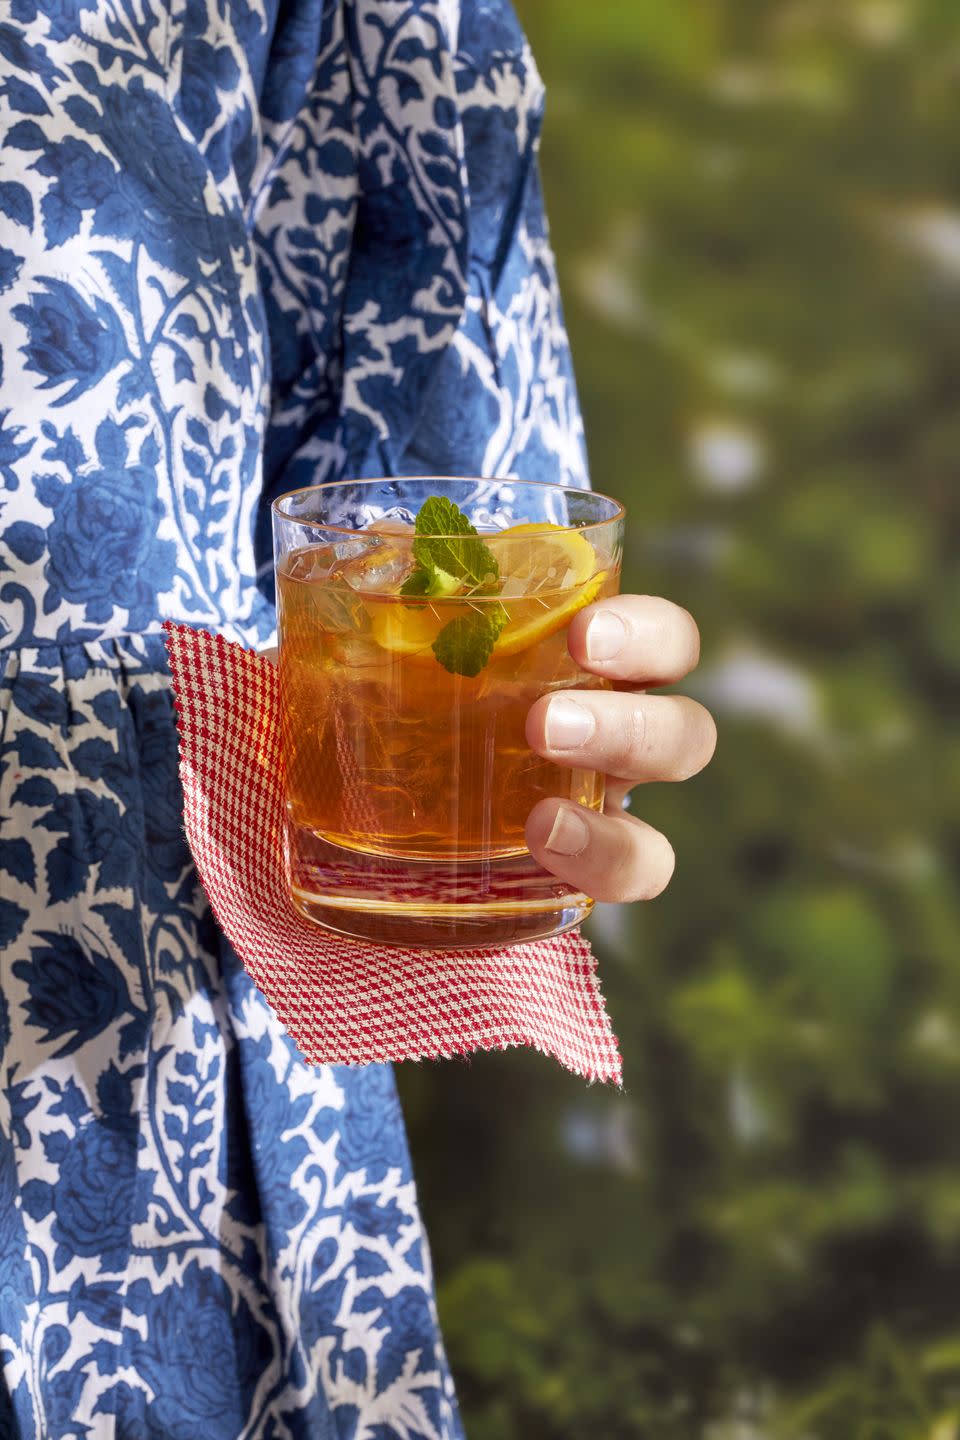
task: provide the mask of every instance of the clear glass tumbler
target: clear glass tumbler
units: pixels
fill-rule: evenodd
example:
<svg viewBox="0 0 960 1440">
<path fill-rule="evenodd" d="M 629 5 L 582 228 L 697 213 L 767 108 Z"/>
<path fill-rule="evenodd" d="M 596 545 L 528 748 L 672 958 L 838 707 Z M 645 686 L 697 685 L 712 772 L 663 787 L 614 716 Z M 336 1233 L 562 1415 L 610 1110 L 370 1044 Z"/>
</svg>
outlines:
<svg viewBox="0 0 960 1440">
<path fill-rule="evenodd" d="M 533 754 L 525 740 L 526 713 L 539 695 L 567 688 L 603 688 L 605 683 L 576 666 L 567 649 L 567 627 L 579 609 L 619 589 L 624 511 L 618 502 L 597 493 L 520 480 L 419 477 L 337 482 L 285 494 L 273 504 L 290 892 L 301 913 L 338 934 L 391 944 L 458 948 L 518 942 L 562 932 L 587 916 L 593 900 L 541 869 L 525 847 L 524 826 L 531 807 L 544 796 L 561 796 L 599 811 L 603 802 L 603 777 L 592 771 L 557 766 Z"/>
</svg>

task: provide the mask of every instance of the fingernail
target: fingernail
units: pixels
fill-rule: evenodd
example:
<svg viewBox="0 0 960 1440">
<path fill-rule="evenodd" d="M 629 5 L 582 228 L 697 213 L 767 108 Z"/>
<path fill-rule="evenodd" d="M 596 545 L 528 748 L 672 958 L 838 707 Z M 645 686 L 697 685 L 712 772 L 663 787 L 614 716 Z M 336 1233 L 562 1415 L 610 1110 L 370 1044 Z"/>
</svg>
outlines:
<svg viewBox="0 0 960 1440">
<path fill-rule="evenodd" d="M 565 806 L 558 810 L 553 826 L 546 842 L 546 849 L 554 853 L 569 856 L 575 856 L 585 849 L 589 839 L 589 833 L 586 823 L 574 808 Z"/>
<path fill-rule="evenodd" d="M 545 725 L 545 739 L 548 748 L 565 750 L 579 747 L 592 736 L 596 728 L 595 718 L 590 710 L 569 698 L 560 697 L 552 699 L 547 710 Z"/>
<path fill-rule="evenodd" d="M 611 610 L 600 610 L 591 618 L 586 633 L 586 650 L 588 661 L 602 661 L 612 659 L 618 655 L 624 646 L 627 634 L 626 626 L 620 615 Z"/>
</svg>

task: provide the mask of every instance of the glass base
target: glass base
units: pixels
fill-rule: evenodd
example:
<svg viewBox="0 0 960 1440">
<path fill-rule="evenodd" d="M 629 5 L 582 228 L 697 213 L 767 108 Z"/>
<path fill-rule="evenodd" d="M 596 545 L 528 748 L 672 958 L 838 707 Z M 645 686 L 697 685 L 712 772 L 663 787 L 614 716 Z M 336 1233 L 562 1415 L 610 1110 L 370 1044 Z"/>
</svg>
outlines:
<svg viewBox="0 0 960 1440">
<path fill-rule="evenodd" d="M 543 870 L 528 852 L 497 859 L 470 858 L 416 859 L 371 853 L 346 848 L 291 826 L 289 853 L 290 894 L 295 907 L 310 920 L 337 935 L 373 943 L 431 949 L 465 949 L 516 944 L 559 934 L 579 924 L 592 910 L 594 901 Z"/>
</svg>

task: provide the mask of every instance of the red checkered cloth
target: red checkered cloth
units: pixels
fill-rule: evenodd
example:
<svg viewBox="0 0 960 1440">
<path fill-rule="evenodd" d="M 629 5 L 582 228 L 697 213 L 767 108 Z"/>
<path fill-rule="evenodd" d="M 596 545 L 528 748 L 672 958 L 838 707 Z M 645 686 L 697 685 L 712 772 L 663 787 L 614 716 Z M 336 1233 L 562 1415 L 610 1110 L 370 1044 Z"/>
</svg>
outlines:
<svg viewBox="0 0 960 1440">
<path fill-rule="evenodd" d="M 341 940 L 301 915 L 290 902 L 285 870 L 283 781 L 276 668 L 267 660 L 217 635 L 170 623 L 165 628 L 177 710 L 186 835 L 206 894 L 222 930 L 305 1058 L 312 1063 L 361 1063 L 444 1057 L 526 1044 L 556 1057 L 565 1067 L 591 1080 L 621 1082 L 621 1060 L 599 989 L 593 952 L 578 931 L 517 946 L 437 952 Z"/>
</svg>

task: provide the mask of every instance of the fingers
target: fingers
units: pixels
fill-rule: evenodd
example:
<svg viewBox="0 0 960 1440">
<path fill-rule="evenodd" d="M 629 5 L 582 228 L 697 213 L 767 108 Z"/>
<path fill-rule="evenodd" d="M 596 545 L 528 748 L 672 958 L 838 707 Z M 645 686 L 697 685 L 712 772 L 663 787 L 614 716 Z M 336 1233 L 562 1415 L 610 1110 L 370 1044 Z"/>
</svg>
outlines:
<svg viewBox="0 0 960 1440">
<path fill-rule="evenodd" d="M 529 710 L 526 726 L 527 744 L 543 757 L 573 768 L 595 770 L 629 782 L 656 780 L 680 781 L 697 773 L 711 760 L 716 744 L 716 727 L 708 709 L 688 697 L 601 691 L 566 691 L 539 698 Z"/>
<path fill-rule="evenodd" d="M 699 660 L 700 640 L 696 623 L 685 609 L 659 597 L 624 595 L 611 598 L 586 607 L 573 618 L 569 627 L 568 644 L 571 655 L 582 667 L 611 680 L 651 685 L 672 684 L 694 669 Z"/>
<path fill-rule="evenodd" d="M 617 903 L 654 898 L 665 888 L 673 874 L 675 855 L 665 836 L 639 819 L 628 815 L 600 815 L 567 801 L 549 799 L 539 802 L 531 812 L 526 829 L 527 844 L 537 861 L 552 873 L 596 900 Z"/>
</svg>

